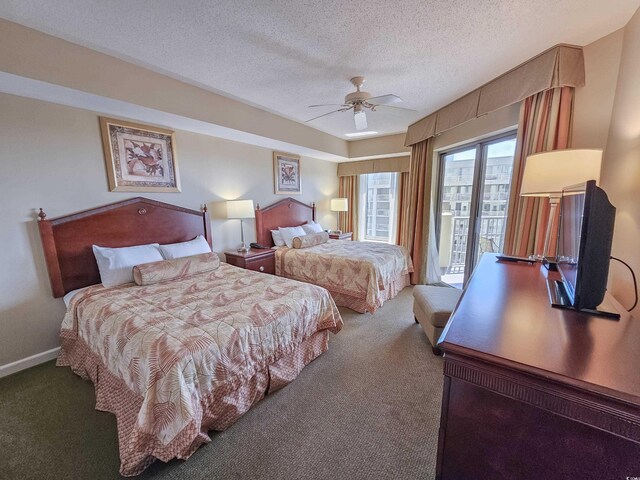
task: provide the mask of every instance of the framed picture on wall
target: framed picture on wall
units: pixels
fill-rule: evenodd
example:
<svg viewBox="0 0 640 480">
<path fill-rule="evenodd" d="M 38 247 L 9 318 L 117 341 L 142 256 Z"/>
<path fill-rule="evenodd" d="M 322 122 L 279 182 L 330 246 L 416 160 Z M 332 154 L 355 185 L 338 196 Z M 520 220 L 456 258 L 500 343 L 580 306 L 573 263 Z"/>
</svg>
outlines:
<svg viewBox="0 0 640 480">
<path fill-rule="evenodd" d="M 177 161 L 175 153 L 175 137 L 173 131 L 104 117 L 100 117 L 100 122 L 105 160 L 110 191 L 139 192 L 180 192 L 180 186 Z"/>
<path fill-rule="evenodd" d="M 273 152 L 274 166 L 275 194 L 301 194 L 300 156 L 279 152 Z"/>
</svg>

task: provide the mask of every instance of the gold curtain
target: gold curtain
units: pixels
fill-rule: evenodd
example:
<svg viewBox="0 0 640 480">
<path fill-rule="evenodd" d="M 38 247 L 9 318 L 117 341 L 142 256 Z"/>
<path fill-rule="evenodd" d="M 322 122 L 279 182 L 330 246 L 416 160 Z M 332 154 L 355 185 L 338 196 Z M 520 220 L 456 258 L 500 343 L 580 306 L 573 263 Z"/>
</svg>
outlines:
<svg viewBox="0 0 640 480">
<path fill-rule="evenodd" d="M 437 111 L 409 126 L 405 139 L 405 145 L 410 146 L 470 120 L 507 106 L 517 103 L 546 90 L 564 87 L 582 87 L 585 83 L 584 55 L 581 47 L 558 45 L 525 62 Z"/>
<path fill-rule="evenodd" d="M 407 236 L 405 229 L 408 227 L 406 218 L 408 213 L 405 207 L 408 201 L 407 194 L 409 187 L 409 182 L 410 176 L 409 172 L 402 172 L 399 177 L 397 197 L 398 201 L 398 219 L 397 224 L 396 245 L 404 245 L 404 240 Z"/>
<path fill-rule="evenodd" d="M 359 176 L 355 175 L 350 176 L 343 176 L 339 177 L 339 198 L 347 198 L 348 202 L 348 212 L 338 212 L 338 228 L 344 232 L 353 232 L 353 240 L 358 240 L 358 182 Z"/>
<path fill-rule="evenodd" d="M 433 137 L 412 145 L 410 165 L 410 170 L 408 174 L 403 173 L 400 179 L 400 199 L 397 243 L 407 248 L 412 258 L 414 266 L 414 271 L 411 275 L 411 284 L 426 283 L 427 262 L 429 247 L 428 243 L 429 239 L 428 235 L 431 205 L 431 189 L 433 169 Z"/>
<path fill-rule="evenodd" d="M 571 143 L 574 97 L 574 87 L 562 87 L 548 90 L 535 94 L 525 99 L 521 104 L 512 185 L 509 204 L 509 213 L 506 227 L 504 251 L 510 255 L 525 256 L 535 253 L 542 252 L 549 213 L 549 202 L 548 198 L 532 197 L 521 197 L 520 192 L 526 159 L 528 155 L 552 150 L 569 148 Z M 552 234 L 550 250 L 555 252 L 556 236 Z M 557 231 L 557 215 L 553 222 L 552 232 Z"/>
</svg>

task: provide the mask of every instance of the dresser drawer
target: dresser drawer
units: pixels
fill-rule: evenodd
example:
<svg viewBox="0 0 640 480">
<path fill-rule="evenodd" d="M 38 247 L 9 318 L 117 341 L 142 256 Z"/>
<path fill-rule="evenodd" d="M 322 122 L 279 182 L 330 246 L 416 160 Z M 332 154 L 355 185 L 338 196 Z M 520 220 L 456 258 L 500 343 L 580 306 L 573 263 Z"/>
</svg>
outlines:
<svg viewBox="0 0 640 480">
<path fill-rule="evenodd" d="M 269 255 L 269 256 L 261 258 L 253 259 L 248 259 L 246 262 L 246 269 L 270 274 L 275 275 L 275 259 L 273 255 Z"/>
</svg>

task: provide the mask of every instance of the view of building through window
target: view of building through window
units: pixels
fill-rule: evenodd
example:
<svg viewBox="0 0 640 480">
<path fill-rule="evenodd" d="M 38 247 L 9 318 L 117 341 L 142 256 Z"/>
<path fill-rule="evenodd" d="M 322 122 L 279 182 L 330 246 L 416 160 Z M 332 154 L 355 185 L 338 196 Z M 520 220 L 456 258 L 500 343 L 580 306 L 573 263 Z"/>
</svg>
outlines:
<svg viewBox="0 0 640 480">
<path fill-rule="evenodd" d="M 398 173 L 386 173 L 366 174 L 360 176 L 360 197 L 361 213 L 358 217 L 364 220 L 360 222 L 360 238 L 365 240 L 395 243 L 397 215 L 397 205 L 396 198 Z"/>
<path fill-rule="evenodd" d="M 501 252 L 503 248 L 515 149 L 515 138 L 511 137 L 503 140 L 485 144 L 480 143 L 455 152 L 442 154 L 440 166 L 443 170 L 440 187 L 440 215 L 439 222 L 440 240 L 439 245 L 440 265 L 444 281 L 462 287 L 466 274 L 468 275 L 484 252 Z M 481 173 L 476 180 L 476 169 L 480 169 Z M 477 214 L 471 215 L 474 210 Z"/>
</svg>

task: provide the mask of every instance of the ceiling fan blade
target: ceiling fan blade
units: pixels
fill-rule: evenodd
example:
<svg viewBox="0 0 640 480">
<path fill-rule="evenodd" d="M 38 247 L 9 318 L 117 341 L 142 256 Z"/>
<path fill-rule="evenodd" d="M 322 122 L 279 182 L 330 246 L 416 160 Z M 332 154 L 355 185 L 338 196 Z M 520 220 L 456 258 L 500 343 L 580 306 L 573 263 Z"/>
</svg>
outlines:
<svg viewBox="0 0 640 480">
<path fill-rule="evenodd" d="M 370 98 L 366 102 L 377 105 L 386 105 L 395 103 L 399 103 L 403 101 L 401 98 L 393 94 L 384 95 Z"/>
<path fill-rule="evenodd" d="M 318 107 L 333 106 L 338 106 L 343 107 L 350 106 L 346 104 L 319 104 L 317 105 L 309 105 L 308 108 Z"/>
<path fill-rule="evenodd" d="M 417 110 L 407 108 L 403 107 L 399 107 L 391 105 L 377 105 L 374 107 L 381 107 L 398 109 L 413 112 L 417 112 Z"/>
<path fill-rule="evenodd" d="M 343 109 L 339 109 L 311 118 L 305 122 L 309 122 L 320 118 L 337 112 L 343 111 Z"/>
<path fill-rule="evenodd" d="M 354 112 L 354 118 L 355 122 L 356 130 L 360 131 L 361 130 L 365 130 L 367 127 L 367 122 L 366 115 L 364 111 Z"/>
</svg>

